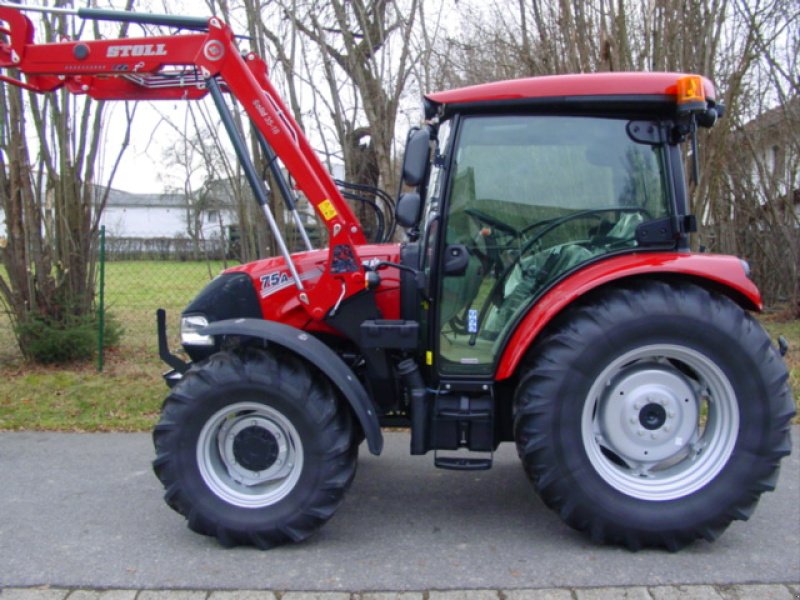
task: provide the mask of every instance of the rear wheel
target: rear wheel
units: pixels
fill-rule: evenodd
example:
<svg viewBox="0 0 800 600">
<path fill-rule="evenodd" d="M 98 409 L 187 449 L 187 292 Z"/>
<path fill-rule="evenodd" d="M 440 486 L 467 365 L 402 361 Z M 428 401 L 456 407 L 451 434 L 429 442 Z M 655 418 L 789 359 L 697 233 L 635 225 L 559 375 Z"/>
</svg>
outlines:
<svg viewBox="0 0 800 600">
<path fill-rule="evenodd" d="M 711 541 L 735 519 L 748 519 L 760 493 L 774 488 L 780 458 L 789 452 L 789 422 L 794 412 L 785 366 L 758 323 L 728 299 L 692 285 L 645 282 L 602 292 L 566 313 L 530 355 L 515 398 L 515 435 L 519 452 L 528 473 L 544 501 L 570 525 L 589 534 L 598 542 L 624 544 L 631 548 L 660 546 L 675 550 L 701 536 Z"/>
<path fill-rule="evenodd" d="M 251 349 L 240 353 L 222 352 L 190 370 L 164 402 L 161 419 L 153 434 L 157 455 L 153 468 L 166 489 L 166 503 L 188 519 L 189 528 L 199 533 L 217 537 L 223 545 L 252 544 L 265 549 L 284 542 L 304 540 L 334 513 L 355 473 L 357 452 L 349 410 L 337 398 L 327 382 L 298 359 L 286 353 L 279 358 L 268 352 Z"/>
</svg>

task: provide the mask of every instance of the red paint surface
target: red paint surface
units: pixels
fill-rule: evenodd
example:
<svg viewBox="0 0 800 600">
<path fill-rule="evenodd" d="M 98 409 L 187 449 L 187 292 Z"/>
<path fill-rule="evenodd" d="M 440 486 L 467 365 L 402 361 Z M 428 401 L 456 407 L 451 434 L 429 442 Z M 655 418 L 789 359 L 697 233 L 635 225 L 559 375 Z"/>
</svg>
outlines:
<svg viewBox="0 0 800 600">
<path fill-rule="evenodd" d="M 677 92 L 676 81 L 687 74 L 681 73 L 667 73 L 615 72 L 609 73 L 558 75 L 495 82 L 428 94 L 427 98 L 439 104 L 455 104 L 554 97 L 585 96 L 645 96 L 649 95 L 662 96 L 675 96 Z M 708 79 L 703 78 L 704 87 L 706 98 L 713 100 L 715 96 L 715 88 Z"/>
<path fill-rule="evenodd" d="M 319 320 L 311 320 L 297 297 L 297 293 L 284 259 L 280 257 L 272 257 L 232 268 L 225 271 L 246 273 L 251 279 L 260 301 L 263 318 L 311 331 L 339 334 Z M 399 319 L 400 295 L 399 291 L 400 279 L 398 269 L 386 268 L 380 270 L 381 284 L 376 293 L 376 301 L 385 319 Z M 316 250 L 314 251 L 296 253 L 292 255 L 298 271 L 305 284 L 313 285 L 319 278 L 326 265 L 328 250 Z M 355 247 L 360 262 L 374 260 L 399 262 L 399 244 L 375 244 Z M 269 282 L 278 278 L 277 287 Z M 339 299 L 337 294 L 331 306 Z"/>
</svg>

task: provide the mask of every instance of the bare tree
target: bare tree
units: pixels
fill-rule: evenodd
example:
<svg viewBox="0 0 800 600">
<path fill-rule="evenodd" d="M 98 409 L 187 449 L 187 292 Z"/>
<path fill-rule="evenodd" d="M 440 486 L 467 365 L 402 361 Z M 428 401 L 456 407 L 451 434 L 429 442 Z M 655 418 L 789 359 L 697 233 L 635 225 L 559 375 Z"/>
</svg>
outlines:
<svg viewBox="0 0 800 600">
<path fill-rule="evenodd" d="M 338 141 L 343 150 L 346 170 L 351 177 L 369 171 L 369 162 L 376 161 L 384 189 L 393 190 L 397 184 L 392 154 L 399 104 L 415 58 L 411 54 L 410 40 L 418 10 L 418 0 L 411 0 L 404 11 L 397 3 L 386 0 L 366 0 L 342 1 L 294 0 L 283 4 L 284 12 L 298 30 L 312 42 L 322 58 L 322 72 L 330 93 L 331 117 L 334 121 Z M 345 118 L 337 99 L 341 72 L 352 85 L 353 98 L 358 97 L 367 123 L 360 127 Z M 354 166 L 358 159 L 366 159 L 367 166 Z M 391 42 L 397 32 L 396 44 Z"/>
<path fill-rule="evenodd" d="M 800 47 L 800 6 L 789 0 L 680 0 L 648 0 L 638 3 L 609 0 L 530 0 L 499 0 L 490 4 L 463 2 L 457 3 L 462 17 L 456 34 L 435 39 L 430 53 L 436 87 L 447 87 L 523 76 L 578 72 L 637 70 L 698 72 L 718 83 L 717 99 L 727 107 L 727 114 L 710 132 L 701 132 L 700 179 L 692 188 L 691 206 L 704 223 L 695 243 L 722 252 L 747 256 L 767 301 L 797 304 L 800 231 L 798 224 L 798 130 L 795 106 L 800 84 L 797 78 Z"/>
<path fill-rule="evenodd" d="M 70 95 L 66 90 L 41 96 L 5 84 L 0 90 L 0 193 L 8 230 L 7 245 L 0 253 L 7 272 L 7 278 L 0 276 L 0 297 L 9 310 L 22 353 L 30 357 L 30 325 L 37 323 L 45 327 L 61 329 L 91 317 L 94 304 L 95 250 L 100 220 L 107 198 L 107 190 L 96 186 L 96 166 L 103 133 L 104 103 Z M 40 22 L 44 39 L 49 42 L 71 36 L 70 23 L 63 17 L 54 17 Z M 129 140 L 127 132 L 113 164 L 108 182 L 112 180 Z M 129 125 L 134 110 L 125 110 Z M 101 32 L 96 24 L 93 33 L 97 38 Z M 33 150 L 29 144 L 31 139 L 35 139 Z"/>
</svg>

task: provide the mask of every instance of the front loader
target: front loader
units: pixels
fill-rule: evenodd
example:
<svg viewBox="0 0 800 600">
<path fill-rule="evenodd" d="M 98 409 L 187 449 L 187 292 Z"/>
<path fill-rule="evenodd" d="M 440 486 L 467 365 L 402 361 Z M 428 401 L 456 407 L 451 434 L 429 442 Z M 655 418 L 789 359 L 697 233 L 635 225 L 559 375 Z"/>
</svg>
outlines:
<svg viewBox="0 0 800 600">
<path fill-rule="evenodd" d="M 712 83 L 699 75 L 673 73 L 613 73 L 541 77 L 493 83 L 430 94 L 424 98 L 424 123 L 409 132 L 402 167 L 404 190 L 381 223 L 395 222 L 406 231 L 403 243 L 394 243 L 388 225 L 377 240 L 369 240 L 345 197 L 373 197 L 370 189 L 339 190 L 269 81 L 265 61 L 251 52 L 240 53 L 236 36 L 222 20 L 86 9 L 74 11 L 79 17 L 155 24 L 177 29 L 173 36 L 37 44 L 24 7 L 1 7 L 3 82 L 41 93 L 61 89 L 103 100 L 197 99 L 210 94 L 280 251 L 278 256 L 227 269 L 203 289 L 181 315 L 181 342 L 189 363 L 168 350 L 164 311 L 158 313 L 159 353 L 171 370 L 164 376 L 170 390 L 154 433 L 154 471 L 164 486 L 166 503 L 186 518 L 190 528 L 228 545 L 249 544 L 262 548 L 305 539 L 334 514 L 355 474 L 359 445 L 381 454 L 383 426 L 408 428 L 411 454 L 432 454 L 436 467 L 457 470 L 488 469 L 500 442 L 513 441 L 534 488 L 565 522 L 601 543 L 678 549 L 698 538 L 714 539 L 735 519 L 748 519 L 761 493 L 774 488 L 781 458 L 790 452 L 789 431 L 794 405 L 782 356 L 750 313 L 762 310 L 762 300 L 743 259 L 689 251 L 689 236 L 697 225 L 690 211 L 681 145 L 691 141 L 695 162 L 697 127 L 712 127 L 722 112 Z M 272 159 L 273 173 L 308 249 L 291 254 L 269 207 L 266 185 L 232 120 L 226 93 L 243 106 L 267 156 L 279 160 L 323 223 L 325 248 L 313 249 L 296 212 L 294 190 Z"/>
</svg>

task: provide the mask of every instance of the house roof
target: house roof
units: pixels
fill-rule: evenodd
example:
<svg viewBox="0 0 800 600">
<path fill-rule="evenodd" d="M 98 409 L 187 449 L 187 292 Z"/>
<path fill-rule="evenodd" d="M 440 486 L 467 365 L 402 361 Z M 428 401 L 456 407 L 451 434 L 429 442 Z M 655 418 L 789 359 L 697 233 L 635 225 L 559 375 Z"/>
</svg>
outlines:
<svg viewBox="0 0 800 600">
<path fill-rule="evenodd" d="M 186 195 L 182 193 L 133 193 L 103 186 L 94 185 L 95 203 L 99 204 L 108 189 L 108 198 L 106 207 L 125 208 L 177 208 L 184 209 L 190 206 Z M 210 197 L 205 199 L 204 208 L 211 209 L 217 209 L 232 206 L 232 194 L 228 183 L 216 183 L 209 189 Z"/>
<path fill-rule="evenodd" d="M 749 131 L 754 133 L 765 134 L 774 133 L 776 130 L 785 131 L 786 126 L 800 123 L 800 96 L 795 96 L 784 103 L 763 112 L 745 124 L 744 128 Z"/>
<path fill-rule="evenodd" d="M 96 185 L 93 190 L 95 198 L 95 202 L 99 204 L 107 190 L 108 192 L 107 207 L 131 208 L 133 207 L 150 208 L 186 208 L 188 203 L 184 194 L 146 194 L 132 193 L 112 188 Z"/>
</svg>

